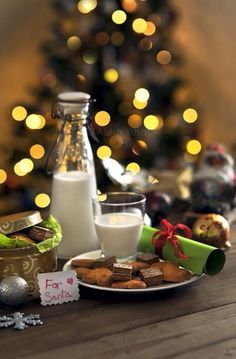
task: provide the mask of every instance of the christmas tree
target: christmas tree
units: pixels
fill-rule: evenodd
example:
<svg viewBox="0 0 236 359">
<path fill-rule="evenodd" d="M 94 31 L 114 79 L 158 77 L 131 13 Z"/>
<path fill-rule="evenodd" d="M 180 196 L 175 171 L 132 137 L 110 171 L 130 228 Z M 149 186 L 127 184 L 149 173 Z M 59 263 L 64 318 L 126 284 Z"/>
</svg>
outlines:
<svg viewBox="0 0 236 359">
<path fill-rule="evenodd" d="M 130 171 L 135 174 L 142 168 L 158 168 L 177 169 L 194 160 L 201 147 L 200 143 L 197 139 L 197 129 L 196 122 L 198 115 L 187 98 L 186 84 L 178 74 L 178 68 L 181 63 L 180 58 L 172 39 L 172 33 L 178 16 L 168 0 L 78 0 L 57 0 L 52 2 L 55 12 L 55 19 L 51 29 L 52 37 L 41 48 L 45 63 L 39 83 L 32 91 L 32 104 L 18 104 L 12 108 L 12 117 L 16 122 L 14 128 L 14 144 L 9 167 L 2 171 L 2 196 L 8 195 L 8 212 L 36 207 L 47 208 L 50 202 L 50 178 L 45 171 L 45 160 L 50 146 L 56 138 L 58 131 L 55 121 L 51 117 L 51 105 L 57 94 L 63 91 L 88 91 L 96 101 L 94 108 L 93 126 L 100 143 L 93 144 L 96 161 L 99 190 L 105 190 L 109 183 L 100 162 L 109 156 L 119 161 Z"/>
</svg>

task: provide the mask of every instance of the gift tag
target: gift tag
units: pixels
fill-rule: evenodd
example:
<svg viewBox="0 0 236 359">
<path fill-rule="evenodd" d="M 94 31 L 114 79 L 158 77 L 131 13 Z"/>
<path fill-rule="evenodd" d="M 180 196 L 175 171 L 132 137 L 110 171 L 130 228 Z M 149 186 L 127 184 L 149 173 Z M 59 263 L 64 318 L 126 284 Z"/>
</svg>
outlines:
<svg viewBox="0 0 236 359">
<path fill-rule="evenodd" d="M 74 301 L 79 299 L 79 292 L 78 281 L 76 276 L 76 272 L 73 270 L 65 271 L 38 274 L 38 280 L 41 302 L 41 304 L 44 305 L 60 304 L 69 302 Z"/>
</svg>

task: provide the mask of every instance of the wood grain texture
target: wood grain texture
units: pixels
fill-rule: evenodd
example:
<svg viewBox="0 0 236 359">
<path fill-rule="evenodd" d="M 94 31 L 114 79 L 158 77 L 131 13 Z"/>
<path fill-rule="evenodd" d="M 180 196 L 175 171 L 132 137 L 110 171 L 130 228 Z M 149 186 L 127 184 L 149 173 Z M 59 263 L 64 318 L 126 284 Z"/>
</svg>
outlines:
<svg viewBox="0 0 236 359">
<path fill-rule="evenodd" d="M 236 357 L 236 294 L 235 257 L 236 245 L 233 238 L 236 233 L 236 226 L 232 226 L 232 249 L 227 252 L 227 262 L 222 272 L 215 277 L 206 276 L 189 286 L 173 290 L 139 295 L 135 294 L 124 295 L 81 288 L 81 299 L 77 302 L 49 307 L 42 307 L 37 300 L 26 305 L 15 309 L 27 313 L 39 313 L 44 322 L 43 326 L 31 328 L 21 331 L 16 331 L 11 328 L 0 330 L 0 339 L 1 355 L 5 359 L 12 359 L 14 354 L 19 359 L 23 358 L 46 359 L 57 359 L 72 356 L 76 358 L 120 358 L 176 358 L 180 359 L 197 358 L 213 358 Z M 14 312 L 12 308 L 0 307 L 0 314 L 8 314 Z"/>
</svg>

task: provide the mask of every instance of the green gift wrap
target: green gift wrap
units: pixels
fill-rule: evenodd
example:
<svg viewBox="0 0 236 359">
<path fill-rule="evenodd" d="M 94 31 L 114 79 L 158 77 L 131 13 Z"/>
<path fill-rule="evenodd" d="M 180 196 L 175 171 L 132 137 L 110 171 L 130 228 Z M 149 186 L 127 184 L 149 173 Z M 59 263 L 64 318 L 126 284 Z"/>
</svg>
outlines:
<svg viewBox="0 0 236 359">
<path fill-rule="evenodd" d="M 175 235 L 179 241 L 179 245 L 181 252 L 185 255 L 189 257 L 188 259 L 181 259 L 175 256 L 174 249 L 173 245 L 169 242 L 166 241 L 162 248 L 162 259 L 175 263 L 191 271 L 196 274 L 200 275 L 204 273 L 211 275 L 214 275 L 220 272 L 223 268 L 225 261 L 225 255 L 223 251 L 219 249 L 184 237 L 179 235 Z M 152 243 L 153 234 L 158 231 L 157 229 L 152 227 L 144 226 L 139 243 L 138 247 L 138 251 L 143 252 L 155 252 L 155 248 Z"/>
</svg>

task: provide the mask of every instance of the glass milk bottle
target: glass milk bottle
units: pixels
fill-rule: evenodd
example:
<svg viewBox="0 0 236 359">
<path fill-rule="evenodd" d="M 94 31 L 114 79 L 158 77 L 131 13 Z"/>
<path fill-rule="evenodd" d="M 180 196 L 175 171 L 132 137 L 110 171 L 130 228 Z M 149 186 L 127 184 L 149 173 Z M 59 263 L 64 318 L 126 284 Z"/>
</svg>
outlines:
<svg viewBox="0 0 236 359">
<path fill-rule="evenodd" d="M 96 181 L 93 155 L 88 138 L 86 125 L 88 120 L 90 107 L 92 101 L 89 94 L 81 92 L 66 92 L 60 94 L 54 104 L 53 109 L 53 117 L 60 121 L 60 134 L 57 143 L 57 148 L 55 152 L 53 175 L 51 203 L 51 214 L 55 216 L 61 224 L 63 232 L 63 237 L 58 249 L 58 256 L 64 258 L 68 258 L 89 251 L 99 248 L 99 243 L 97 238 L 93 221 L 91 198 L 96 194 Z"/>
</svg>

